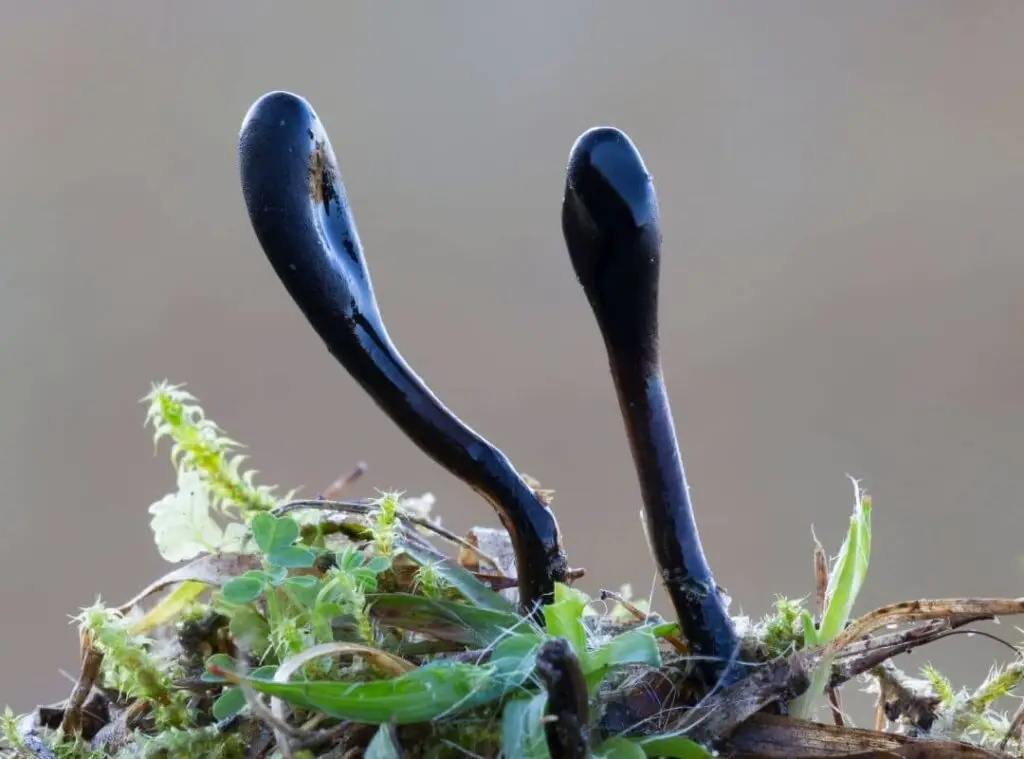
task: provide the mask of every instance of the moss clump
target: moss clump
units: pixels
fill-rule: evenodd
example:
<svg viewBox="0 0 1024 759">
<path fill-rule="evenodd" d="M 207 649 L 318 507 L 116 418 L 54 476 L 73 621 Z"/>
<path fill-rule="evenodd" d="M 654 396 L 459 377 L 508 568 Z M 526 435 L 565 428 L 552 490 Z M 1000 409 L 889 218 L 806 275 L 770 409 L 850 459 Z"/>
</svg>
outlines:
<svg viewBox="0 0 1024 759">
<path fill-rule="evenodd" d="M 279 498 L 243 467 L 238 448 L 181 387 L 161 382 L 145 399 L 156 442 L 169 438 L 178 489 L 150 507 L 156 547 L 171 562 L 187 561 L 117 608 L 98 601 L 78 614 L 83 669 L 72 694 L 62 703 L 16 718 L 9 708 L 2 720 L 0 755 L 14 757 L 201 757 L 216 759 L 268 756 L 316 757 L 481 756 L 702 757 L 715 750 L 754 756 L 772 741 L 794 755 L 814 756 L 811 746 L 831 745 L 903 754 L 921 737 L 935 752 L 1021 751 L 1020 724 L 994 706 L 1019 688 L 1024 671 L 1021 657 L 994 669 L 975 691 L 959 690 L 931 666 L 918 679 L 905 676 L 889 659 L 978 619 L 1024 611 L 1020 599 L 918 601 L 885 607 L 856 620 L 849 617 L 869 559 L 871 501 L 858 490 L 848 538 L 830 568 L 825 562 L 812 613 L 802 602 L 778 598 L 773 613 L 758 622 L 737 618 L 750 677 L 720 690 L 701 682 L 677 625 L 630 601 L 627 593 L 603 593 L 599 603 L 568 585 L 557 585 L 554 601 L 532 616 L 521 615 L 509 569 L 473 541 L 450 534 L 429 512 L 431 498 L 411 499 L 395 492 L 367 501 Z M 780 716 L 798 707 L 810 714 L 824 694 L 807 688 L 818 682 L 836 705 L 840 686 L 856 676 L 875 683 L 883 732 L 814 723 Z M 435 546 L 438 537 L 458 545 L 458 561 Z"/>
</svg>

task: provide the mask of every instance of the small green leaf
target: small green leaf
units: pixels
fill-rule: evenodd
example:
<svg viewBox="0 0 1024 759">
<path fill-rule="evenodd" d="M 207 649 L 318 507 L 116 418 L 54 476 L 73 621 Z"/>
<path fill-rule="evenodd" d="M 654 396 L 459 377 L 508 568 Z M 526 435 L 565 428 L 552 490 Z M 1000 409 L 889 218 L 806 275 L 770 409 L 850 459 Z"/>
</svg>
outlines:
<svg viewBox="0 0 1024 759">
<path fill-rule="evenodd" d="M 288 578 L 283 584 L 285 588 L 295 588 L 312 589 L 317 588 L 320 582 L 317 577 L 310 575 L 296 575 Z"/>
<path fill-rule="evenodd" d="M 388 570 L 393 563 L 389 557 L 377 555 L 370 559 L 365 566 L 366 569 L 376 576 L 383 572 Z"/>
<path fill-rule="evenodd" d="M 800 617 L 804 638 L 804 647 L 814 647 L 820 645 L 821 641 L 819 639 L 818 632 L 812 616 L 808 610 L 804 609 L 800 612 Z"/>
<path fill-rule="evenodd" d="M 268 622 L 257 610 L 250 606 L 243 606 L 231 611 L 229 629 L 237 645 L 249 651 L 255 656 L 262 656 L 269 647 L 270 626 Z"/>
<path fill-rule="evenodd" d="M 276 517 L 276 525 L 273 542 L 273 548 L 282 548 L 294 544 L 299 537 L 300 533 L 300 526 L 297 520 L 290 516 L 286 516 Z"/>
<path fill-rule="evenodd" d="M 662 757 L 666 759 L 714 759 L 714 755 L 709 753 L 702 745 L 678 735 L 674 736 L 654 736 L 628 740 L 641 748 L 647 757 Z"/>
<path fill-rule="evenodd" d="M 267 584 L 275 587 L 280 585 L 288 576 L 288 572 L 287 567 L 280 565 L 275 566 L 271 565 L 265 570 L 260 573 L 267 578 Z"/>
<path fill-rule="evenodd" d="M 318 596 L 321 590 L 321 582 L 318 578 L 307 575 L 300 575 L 291 577 L 280 586 L 293 602 L 302 607 L 311 608 L 316 605 Z"/>
<path fill-rule="evenodd" d="M 502 676 L 512 683 L 517 683 L 525 681 L 533 674 L 536 664 L 536 655 L 543 641 L 542 637 L 533 630 L 528 630 L 521 633 L 507 636 L 495 645 L 489 662 Z"/>
<path fill-rule="evenodd" d="M 250 676 L 257 678 L 272 679 L 278 668 L 278 665 L 264 665 L 252 671 Z"/>
<path fill-rule="evenodd" d="M 243 576 L 241 577 L 233 578 L 224 584 L 221 593 L 223 599 L 231 604 L 242 605 L 255 601 L 264 592 L 264 583 L 257 577 Z"/>
<path fill-rule="evenodd" d="M 671 637 L 682 637 L 681 626 L 676 622 L 663 622 L 657 624 L 651 625 L 649 629 L 655 636 L 660 638 Z"/>
<path fill-rule="evenodd" d="M 276 517 L 268 513 L 262 512 L 253 517 L 251 525 L 253 536 L 260 550 L 265 554 L 290 546 L 295 542 L 299 535 L 299 526 L 297 521 L 288 516 Z"/>
<path fill-rule="evenodd" d="M 359 569 L 354 573 L 357 584 L 364 592 L 371 593 L 376 592 L 378 585 L 377 577 L 363 569 Z"/>
<path fill-rule="evenodd" d="M 613 737 L 604 742 L 592 752 L 593 759 L 646 759 L 646 755 L 643 749 L 636 744 L 627 739 L 619 737 Z"/>
<path fill-rule="evenodd" d="M 209 670 L 214 667 L 230 672 L 234 672 L 236 667 L 235 660 L 226 654 L 214 654 L 207 658 L 204 664 L 204 671 L 201 676 L 201 680 L 205 682 L 226 682 L 222 676 L 213 673 Z"/>
<path fill-rule="evenodd" d="M 267 554 L 267 559 L 270 563 L 279 567 L 296 568 L 302 568 L 304 569 L 312 567 L 316 557 L 314 552 L 307 547 L 294 545 L 287 546 L 275 549 Z"/>
<path fill-rule="evenodd" d="M 573 651 L 583 664 L 587 654 L 586 641 L 586 630 L 583 623 L 583 615 L 590 600 L 587 595 L 562 583 L 555 583 L 554 602 L 543 609 L 547 632 L 552 637 L 561 637 L 568 641 Z"/>
<path fill-rule="evenodd" d="M 317 615 L 325 620 L 329 621 L 344 614 L 345 610 L 342 605 L 335 603 L 324 603 L 316 606 L 314 611 Z"/>
<path fill-rule="evenodd" d="M 503 710 L 501 731 L 503 756 L 521 759 L 550 759 L 544 728 L 543 719 L 547 704 L 547 693 L 540 693 L 530 698 L 513 700 L 506 703 Z"/>
<path fill-rule="evenodd" d="M 231 687 L 224 690 L 214 703 L 212 707 L 212 713 L 215 719 L 219 721 L 227 719 L 242 711 L 247 705 L 245 695 L 241 688 L 235 687 Z"/>
<path fill-rule="evenodd" d="M 656 638 L 649 630 L 638 628 L 623 633 L 613 638 L 598 649 L 587 654 L 581 662 L 589 691 L 593 691 L 597 687 L 612 668 L 628 664 L 643 664 L 653 668 L 660 668 L 661 659 Z"/>
<path fill-rule="evenodd" d="M 362 566 L 363 556 L 360 552 L 350 546 L 335 554 L 336 564 L 339 570 L 350 572 L 355 570 Z"/>
<path fill-rule="evenodd" d="M 253 537 L 259 548 L 263 553 L 267 553 L 273 546 L 273 537 L 276 530 L 276 518 L 268 513 L 262 512 L 255 515 L 250 524 Z"/>
</svg>

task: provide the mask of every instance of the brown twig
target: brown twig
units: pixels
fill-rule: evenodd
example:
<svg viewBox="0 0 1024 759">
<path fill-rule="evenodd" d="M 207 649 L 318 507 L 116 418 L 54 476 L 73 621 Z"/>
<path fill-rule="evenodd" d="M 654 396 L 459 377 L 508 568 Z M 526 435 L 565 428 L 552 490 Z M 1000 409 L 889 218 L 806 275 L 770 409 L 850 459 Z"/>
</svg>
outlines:
<svg viewBox="0 0 1024 759">
<path fill-rule="evenodd" d="M 953 599 L 945 601 L 918 601 L 888 606 L 870 613 L 853 624 L 850 629 L 870 630 L 895 618 L 902 621 L 933 617 L 946 610 L 945 618 L 932 619 L 909 629 L 866 638 L 849 640 L 842 649 L 829 652 L 829 646 L 799 651 L 788 658 L 763 665 L 750 676 L 726 688 L 713 692 L 668 728 L 672 731 L 686 731 L 688 737 L 698 740 L 711 740 L 722 737 L 774 701 L 784 702 L 799 695 L 809 685 L 809 674 L 825 656 L 834 658 L 833 671 L 829 684 L 835 687 L 900 653 L 960 632 L 959 628 L 998 613 L 1008 613 L 1019 608 L 1016 599 Z M 633 716 L 639 721 L 653 715 L 634 711 Z M 658 704 L 651 704 L 652 709 L 658 709 Z"/>
<path fill-rule="evenodd" d="M 354 482 L 361 478 L 368 470 L 367 462 L 359 461 L 354 469 L 347 474 L 340 476 L 325 489 L 322 494 L 323 498 L 328 499 L 334 499 L 344 490 Z"/>
<path fill-rule="evenodd" d="M 893 723 L 903 719 L 915 729 L 927 733 L 936 719 L 937 712 L 941 704 L 941 698 L 934 693 L 929 683 L 908 676 L 890 661 L 886 661 L 871 670 L 879 685 L 879 703 L 886 719 Z"/>
<path fill-rule="evenodd" d="M 609 590 L 601 589 L 599 595 L 600 600 L 612 600 L 619 604 L 629 612 L 637 619 L 642 621 L 646 621 L 649 615 L 644 612 L 617 593 Z M 665 635 L 664 640 L 671 645 L 680 653 L 685 655 L 690 652 L 688 647 L 684 641 L 677 636 L 671 635 Z"/>
<path fill-rule="evenodd" d="M 826 693 L 830 709 L 833 719 L 833 723 L 838 727 L 845 727 L 845 721 L 843 713 L 840 691 L 837 688 L 830 686 L 826 688 Z"/>
<path fill-rule="evenodd" d="M 825 612 L 829 579 L 827 554 L 824 547 L 814 536 L 813 563 L 815 586 L 815 620 L 820 624 Z M 842 728 L 845 724 L 842 708 L 841 696 L 837 688 L 831 685 L 826 688 L 826 693 L 834 724 Z"/>
<path fill-rule="evenodd" d="M 928 599 L 903 602 L 877 608 L 855 621 L 828 644 L 823 651 L 824 657 L 833 655 L 879 628 L 892 624 L 901 624 L 909 622 L 960 617 L 971 617 L 981 619 L 1004 615 L 1015 615 L 1024 613 L 1024 598 L 954 598 L 950 599 Z"/>
<path fill-rule="evenodd" d="M 272 513 L 279 516 L 294 511 L 306 509 L 348 514 L 369 515 L 375 507 L 373 502 L 323 500 L 319 499 L 300 499 L 288 502 L 274 509 Z M 449 541 L 475 554 L 478 558 L 494 567 L 497 574 L 504 574 L 496 560 L 479 549 L 468 541 L 443 527 L 424 518 L 411 514 L 399 508 L 398 513 L 402 520 L 432 532 Z"/>
<path fill-rule="evenodd" d="M 68 701 L 61 724 L 61 729 L 65 735 L 77 734 L 81 730 L 82 720 L 82 709 L 92 689 L 99 677 L 103 656 L 102 652 L 93 646 L 88 646 L 83 657 L 80 675 L 74 686 Z"/>
<path fill-rule="evenodd" d="M 1014 716 L 1010 726 L 997 747 L 1004 751 L 1010 740 L 1015 739 L 1020 741 L 1022 732 L 1024 729 L 1024 703 L 1018 709 Z"/>
<path fill-rule="evenodd" d="M 828 563 L 826 551 L 820 542 L 814 536 L 813 566 L 815 585 L 815 620 L 820 624 L 823 617 L 827 600 L 828 572 Z"/>
<path fill-rule="evenodd" d="M 717 741 L 729 735 L 736 727 L 771 703 L 778 701 L 787 702 L 800 695 L 810 686 L 810 671 L 818 656 L 809 656 L 804 652 L 800 652 L 786 659 L 780 659 L 759 667 L 751 675 L 713 693 L 704 699 L 669 728 L 669 732 L 685 733 L 689 738 L 699 741 Z"/>
<path fill-rule="evenodd" d="M 926 644 L 935 642 L 949 636 L 965 632 L 961 627 L 979 620 L 979 618 L 967 617 L 953 620 L 934 620 L 906 630 L 866 639 L 850 645 L 839 654 L 838 662 L 834 665 L 830 685 L 837 686 L 856 676 L 864 673 L 887 660 Z"/>
<path fill-rule="evenodd" d="M 902 735 L 849 727 L 840 728 L 830 725 L 759 713 L 740 726 L 726 742 L 721 755 L 736 755 L 748 757 L 790 759 L 795 756 L 804 759 L 825 759 L 829 757 L 847 757 L 859 759 L 994 759 L 998 756 L 992 751 L 957 741 L 932 738 L 924 740 Z"/>
</svg>

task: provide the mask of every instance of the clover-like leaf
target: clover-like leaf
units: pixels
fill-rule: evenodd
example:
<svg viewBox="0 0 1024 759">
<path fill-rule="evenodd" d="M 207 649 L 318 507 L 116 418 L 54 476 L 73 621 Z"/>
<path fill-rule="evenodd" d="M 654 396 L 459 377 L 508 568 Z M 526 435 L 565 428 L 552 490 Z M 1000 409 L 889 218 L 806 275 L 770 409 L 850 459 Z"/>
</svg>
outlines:
<svg viewBox="0 0 1024 759">
<path fill-rule="evenodd" d="M 321 588 L 320 580 L 315 577 L 307 575 L 298 575 L 290 577 L 282 584 L 282 588 L 295 602 L 304 607 L 310 608 L 314 606 Z"/>
<path fill-rule="evenodd" d="M 205 668 L 201 678 L 204 682 L 226 682 L 226 679 L 221 675 L 214 672 L 214 669 L 221 670 L 227 672 L 234 672 L 236 668 L 235 660 L 227 654 L 214 654 L 207 658 L 205 662 Z"/>
<path fill-rule="evenodd" d="M 285 581 L 288 576 L 288 572 L 287 567 L 280 565 L 272 565 L 263 570 L 257 570 L 261 576 L 265 577 L 267 584 L 275 587 L 280 585 Z"/>
<path fill-rule="evenodd" d="M 212 707 L 212 713 L 215 719 L 219 721 L 227 719 L 242 711 L 247 705 L 246 698 L 243 690 L 238 687 L 231 687 L 225 689 L 216 700 Z"/>
<path fill-rule="evenodd" d="M 391 567 L 392 563 L 391 559 L 387 556 L 375 555 L 365 565 L 365 569 L 370 572 L 375 576 L 387 570 Z"/>
<path fill-rule="evenodd" d="M 229 603 L 237 605 L 243 605 L 255 601 L 264 591 L 265 585 L 261 578 L 248 575 L 230 579 L 223 587 L 221 593 L 223 599 Z"/>
<path fill-rule="evenodd" d="M 250 525 L 255 541 L 262 552 L 266 555 L 292 545 L 298 537 L 300 529 L 298 522 L 289 516 L 277 517 L 271 514 L 263 512 L 255 515 Z"/>
<path fill-rule="evenodd" d="M 314 552 L 310 549 L 304 546 L 294 545 L 290 545 L 279 548 L 277 548 L 267 554 L 267 561 L 278 567 L 289 568 L 299 568 L 306 569 L 312 567 L 316 557 Z"/>
</svg>

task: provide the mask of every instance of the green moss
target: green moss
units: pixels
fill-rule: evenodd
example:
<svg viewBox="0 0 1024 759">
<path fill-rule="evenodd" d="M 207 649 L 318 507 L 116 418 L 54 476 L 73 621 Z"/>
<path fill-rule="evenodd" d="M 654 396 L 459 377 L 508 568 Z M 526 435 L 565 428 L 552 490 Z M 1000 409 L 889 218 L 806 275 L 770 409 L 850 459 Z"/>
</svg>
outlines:
<svg viewBox="0 0 1024 759">
<path fill-rule="evenodd" d="M 292 755 L 310 757 L 341 743 L 354 750 L 372 743 L 370 755 L 393 756 L 393 740 L 424 757 L 516 755 L 525 759 L 546 757 L 544 722 L 546 695 L 534 673 L 539 650 L 554 638 L 567 642 L 589 699 L 594 757 L 709 756 L 701 746 L 675 733 L 658 733 L 672 722 L 667 715 L 650 714 L 630 735 L 601 735 L 610 703 L 647 706 L 666 682 L 674 694 L 689 688 L 687 660 L 672 649 L 680 630 L 649 611 L 644 601 L 630 604 L 628 587 L 608 609 L 574 588 L 557 585 L 555 602 L 545 608 L 543 629 L 477 576 L 425 543 L 422 519 L 415 519 L 398 492 L 356 508 L 321 501 L 318 509 L 284 508 L 273 487 L 255 484 L 255 470 L 243 470 L 239 444 L 227 436 L 181 386 L 156 384 L 144 400 L 156 443 L 169 439 L 178 488 L 150 508 L 157 550 L 173 561 L 191 559 L 197 570 L 146 614 L 111 609 L 98 601 L 75 616 L 85 645 L 101 658 L 96 683 L 139 716 L 126 747 L 91 748 L 85 738 L 17 719 L 8 708 L 0 723 L 0 756 L 37 757 L 40 744 L 61 759 L 196 757 L 226 759 L 242 758 L 256 734 L 273 741 L 272 727 L 283 727 L 264 699 L 273 696 L 287 705 L 284 730 L 322 741 Z M 867 571 L 871 502 L 859 492 L 851 530 L 832 568 L 827 595 L 827 630 L 816 627 L 803 603 L 778 596 L 772 613 L 746 631 L 746 647 L 764 662 L 782 659 L 835 637 L 845 626 Z M 925 683 L 938 694 L 937 730 L 946 736 L 995 747 L 1011 723 L 994 705 L 1020 689 L 1024 666 L 1019 660 L 994 670 L 974 692 L 958 689 L 932 666 L 924 670 Z M 233 555 L 236 563 L 217 564 L 220 554 Z M 458 662 L 444 657 L 454 650 L 464 653 Z M 294 671 L 288 679 L 277 678 L 283 667 Z"/>
</svg>

